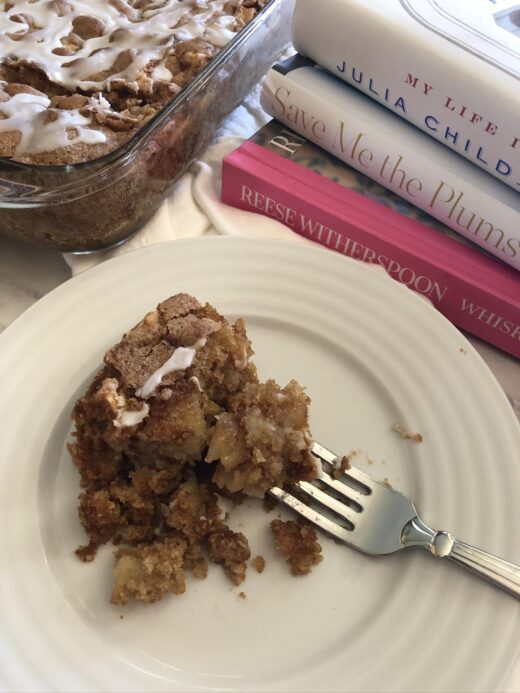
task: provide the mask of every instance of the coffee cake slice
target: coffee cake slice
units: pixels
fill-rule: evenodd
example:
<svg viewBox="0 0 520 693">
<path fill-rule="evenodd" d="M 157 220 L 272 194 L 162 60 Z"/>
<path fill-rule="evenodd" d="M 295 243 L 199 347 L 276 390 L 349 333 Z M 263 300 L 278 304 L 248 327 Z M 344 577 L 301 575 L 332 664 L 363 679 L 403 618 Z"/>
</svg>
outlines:
<svg viewBox="0 0 520 693">
<path fill-rule="evenodd" d="M 231 324 L 209 304 L 203 305 L 187 294 L 178 294 L 162 302 L 104 354 L 104 365 L 73 409 L 75 429 L 69 449 L 80 475 L 82 490 L 79 500 L 79 517 L 90 543 L 76 552 L 83 561 L 92 560 L 99 545 L 111 541 L 122 546 L 116 557 L 114 602 L 120 604 L 131 597 L 152 602 L 168 592 L 180 593 L 184 570 L 204 578 L 208 560 L 221 564 L 228 578 L 237 585 L 244 579 L 250 552 L 246 537 L 231 530 L 224 522 L 217 494 L 263 496 L 270 487 L 315 477 L 316 469 L 310 450 L 311 438 L 308 429 L 308 396 L 294 380 L 282 389 L 272 380 L 260 384 L 252 359 L 253 351 L 242 320 Z"/>
</svg>

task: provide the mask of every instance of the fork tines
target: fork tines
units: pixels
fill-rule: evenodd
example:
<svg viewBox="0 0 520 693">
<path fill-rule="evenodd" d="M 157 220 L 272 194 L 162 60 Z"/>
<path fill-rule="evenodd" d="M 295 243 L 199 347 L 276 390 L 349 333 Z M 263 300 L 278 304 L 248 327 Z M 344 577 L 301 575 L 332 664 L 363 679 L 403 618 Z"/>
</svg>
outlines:
<svg viewBox="0 0 520 693">
<path fill-rule="evenodd" d="M 370 477 L 355 468 L 348 468 L 342 475 L 342 480 L 334 478 L 328 473 L 327 469 L 335 468 L 338 458 L 334 453 L 318 443 L 313 443 L 312 452 L 322 464 L 322 472 L 317 480 L 311 483 L 302 481 L 294 485 L 294 493 L 284 489 L 276 488 L 271 489 L 270 493 L 286 505 L 306 519 L 341 541 L 350 541 L 350 532 L 355 528 L 357 517 L 363 508 L 364 498 L 371 493 Z M 319 506 L 320 512 L 315 506 Z"/>
</svg>

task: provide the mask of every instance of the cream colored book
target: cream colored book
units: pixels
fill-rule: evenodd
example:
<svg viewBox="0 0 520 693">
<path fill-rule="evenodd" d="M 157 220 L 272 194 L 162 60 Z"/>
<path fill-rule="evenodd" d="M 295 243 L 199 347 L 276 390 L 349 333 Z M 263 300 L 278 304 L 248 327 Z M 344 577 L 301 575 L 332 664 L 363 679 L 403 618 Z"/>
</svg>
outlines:
<svg viewBox="0 0 520 693">
<path fill-rule="evenodd" d="M 296 0 L 293 29 L 293 39 L 296 49 L 387 108 L 514 189 L 520 191 L 520 0 L 369 0 Z"/>
</svg>

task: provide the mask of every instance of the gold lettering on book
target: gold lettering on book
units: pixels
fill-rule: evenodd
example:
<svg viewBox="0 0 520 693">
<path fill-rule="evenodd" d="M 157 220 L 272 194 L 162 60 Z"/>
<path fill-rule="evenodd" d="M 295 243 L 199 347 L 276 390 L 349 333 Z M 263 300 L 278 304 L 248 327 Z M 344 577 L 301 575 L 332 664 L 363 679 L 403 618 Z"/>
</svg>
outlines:
<svg viewBox="0 0 520 693">
<path fill-rule="evenodd" d="M 513 237 L 507 237 L 504 231 L 493 223 L 474 212 L 461 203 L 464 201 L 464 192 L 456 190 L 446 182 L 441 180 L 438 185 L 428 205 L 431 210 L 448 212 L 445 216 L 457 226 L 464 229 L 510 257 L 516 257 L 520 251 L 520 239 Z"/>
<path fill-rule="evenodd" d="M 370 168 L 374 158 L 374 154 L 368 147 L 358 148 L 364 136 L 363 133 L 358 133 L 351 145 L 347 145 L 345 138 L 345 123 L 341 120 L 333 143 L 333 147 L 340 150 L 343 155 L 352 160 L 356 161 L 364 168 Z"/>
<path fill-rule="evenodd" d="M 291 91 L 284 87 L 279 87 L 274 94 L 276 105 L 275 110 L 280 116 L 284 116 L 291 125 L 294 125 L 296 130 L 316 139 L 322 139 L 326 131 L 326 127 L 325 122 L 297 105 L 292 103 L 285 103 L 285 99 L 289 99 L 291 95 Z"/>
<path fill-rule="evenodd" d="M 290 130 L 282 129 L 279 134 L 278 134 L 269 140 L 268 144 L 289 154 L 293 157 L 297 152 L 306 142 L 305 138 L 300 137 Z"/>
<path fill-rule="evenodd" d="M 367 148 L 363 148 L 359 153 L 358 160 L 361 166 L 365 168 L 370 168 L 370 165 L 373 160 L 373 153 Z"/>
<path fill-rule="evenodd" d="M 390 174 L 387 179 L 385 174 L 387 165 L 390 161 L 390 156 L 386 156 L 384 159 L 379 173 L 383 181 L 388 181 L 389 184 L 402 190 L 404 188 L 410 197 L 417 197 L 423 188 L 422 182 L 416 178 L 406 179 L 406 173 L 404 169 L 399 167 L 403 161 L 403 156 L 399 155 Z"/>
</svg>

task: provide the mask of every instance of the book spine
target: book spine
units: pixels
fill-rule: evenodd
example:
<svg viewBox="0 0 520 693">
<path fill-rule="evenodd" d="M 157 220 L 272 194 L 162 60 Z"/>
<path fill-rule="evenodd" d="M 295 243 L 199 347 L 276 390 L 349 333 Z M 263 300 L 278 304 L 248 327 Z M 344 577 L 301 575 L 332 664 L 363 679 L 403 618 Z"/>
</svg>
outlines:
<svg viewBox="0 0 520 693">
<path fill-rule="evenodd" d="M 367 3 L 363 0 L 297 0 L 293 25 L 293 42 L 300 53 L 311 58 L 340 78 L 350 84 L 517 191 L 520 187 L 520 93 L 517 80 L 414 20 L 397 0 Z"/>
<path fill-rule="evenodd" d="M 261 99 L 264 109 L 282 123 L 435 218 L 512 266 L 520 270 L 520 195 L 500 183 L 404 121 L 318 67 L 305 65 L 291 59 L 271 68 L 264 81 Z"/>
<path fill-rule="evenodd" d="M 419 242 L 410 251 L 407 238 L 399 238 L 402 233 L 417 237 L 417 228 L 420 224 L 359 195 L 251 142 L 247 142 L 224 159 L 222 171 L 222 201 L 237 208 L 258 213 L 277 219 L 300 235 L 350 257 L 383 266 L 391 277 L 430 299 L 435 306 L 455 325 L 515 356 L 520 357 L 520 301 L 510 301 L 511 285 L 517 278 L 516 272 L 479 253 L 475 261 L 472 250 L 429 229 L 434 240 L 432 246 L 426 248 Z M 500 286 L 505 277 L 506 289 Z"/>
</svg>

